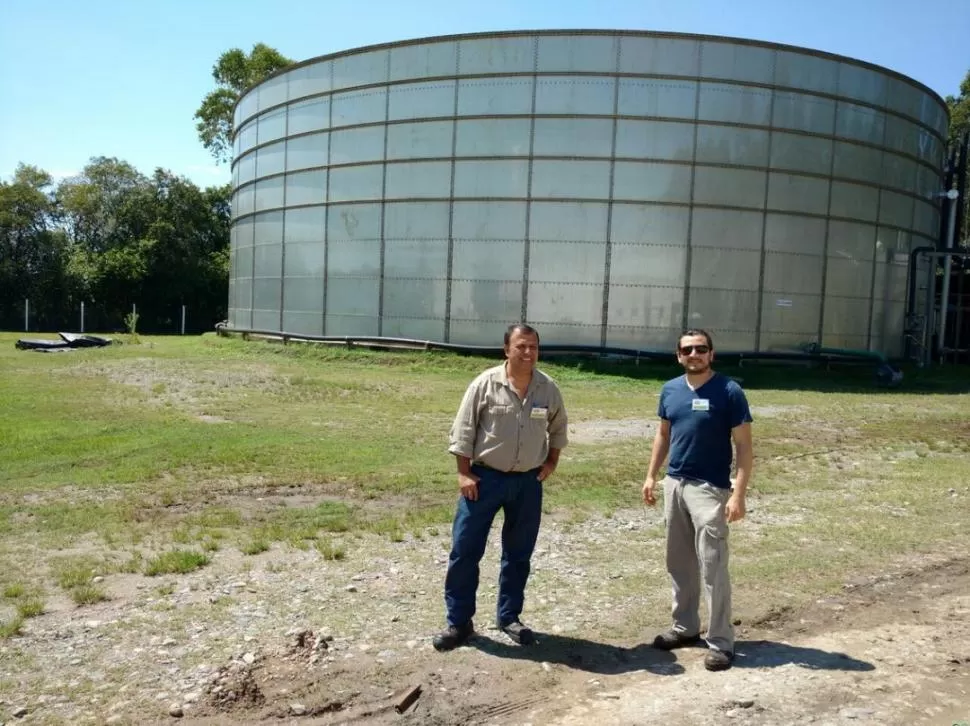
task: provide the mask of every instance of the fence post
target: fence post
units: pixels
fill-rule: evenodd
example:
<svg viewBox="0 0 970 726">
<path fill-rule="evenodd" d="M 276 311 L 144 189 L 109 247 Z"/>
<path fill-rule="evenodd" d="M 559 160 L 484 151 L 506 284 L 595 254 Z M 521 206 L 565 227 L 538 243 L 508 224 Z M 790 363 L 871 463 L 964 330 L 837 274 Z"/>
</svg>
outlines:
<svg viewBox="0 0 970 726">
<path fill-rule="evenodd" d="M 83 334 L 85 331 L 85 305 L 84 301 L 81 301 L 80 306 L 80 332 Z"/>
<path fill-rule="evenodd" d="M 29 331 L 29 298 L 26 298 L 25 301 L 24 326 L 24 331 L 27 332 Z"/>
<path fill-rule="evenodd" d="M 181 335 L 185 336 L 186 318 L 186 306 L 182 304 L 181 311 Z"/>
</svg>

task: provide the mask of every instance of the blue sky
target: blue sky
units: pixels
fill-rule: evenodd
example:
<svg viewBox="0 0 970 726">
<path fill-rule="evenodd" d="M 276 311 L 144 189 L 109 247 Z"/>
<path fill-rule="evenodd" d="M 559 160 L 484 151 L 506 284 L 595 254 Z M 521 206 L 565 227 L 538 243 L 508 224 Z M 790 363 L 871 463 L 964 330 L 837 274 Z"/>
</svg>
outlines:
<svg viewBox="0 0 970 726">
<path fill-rule="evenodd" d="M 204 95 L 215 87 L 210 72 L 219 54 L 232 47 L 248 49 L 261 41 L 298 60 L 367 44 L 444 34 L 509 29 L 572 28 L 624 28 L 737 36 L 810 47 L 877 63 L 917 79 L 942 95 L 955 94 L 970 65 L 970 0 L 955 0 L 931 10 L 911 0 L 579 0 L 291 0 L 280 2 L 241 0 L 1 0 L 0 23 L 0 178 L 8 179 L 19 161 L 36 165 L 61 178 L 76 172 L 94 155 L 117 156 L 147 173 L 160 166 L 184 175 L 202 186 L 229 181 L 229 165 L 217 166 L 196 138 L 193 115 Z"/>
</svg>

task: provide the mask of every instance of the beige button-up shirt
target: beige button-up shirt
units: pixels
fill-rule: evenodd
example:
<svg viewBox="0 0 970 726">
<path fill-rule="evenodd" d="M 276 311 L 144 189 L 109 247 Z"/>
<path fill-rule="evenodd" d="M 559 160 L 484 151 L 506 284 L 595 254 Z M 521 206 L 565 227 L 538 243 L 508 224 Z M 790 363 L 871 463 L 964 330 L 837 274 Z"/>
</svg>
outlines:
<svg viewBox="0 0 970 726">
<path fill-rule="evenodd" d="M 563 449 L 567 444 L 567 415 L 558 386 L 550 377 L 538 370 L 534 371 L 524 399 L 520 399 L 508 379 L 504 363 L 480 374 L 467 388 L 450 433 L 449 452 L 504 472 L 524 472 L 541 466 L 547 457 L 549 448 Z"/>
</svg>

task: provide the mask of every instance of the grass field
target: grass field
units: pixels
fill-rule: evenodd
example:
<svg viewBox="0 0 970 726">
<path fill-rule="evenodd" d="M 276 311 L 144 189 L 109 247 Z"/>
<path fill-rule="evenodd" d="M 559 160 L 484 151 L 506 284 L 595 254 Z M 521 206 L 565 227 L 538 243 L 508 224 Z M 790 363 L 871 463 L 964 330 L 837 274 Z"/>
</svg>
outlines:
<svg viewBox="0 0 970 726">
<path fill-rule="evenodd" d="M 141 344 L 55 354 L 16 351 L 14 334 L 0 334 L 0 601 L 17 614 L 0 620 L 0 637 L 13 634 L 24 618 L 39 616 L 52 593 L 69 593 L 79 608 L 104 598 L 100 579 L 113 573 L 186 573 L 206 566 L 213 552 L 234 548 L 247 557 L 277 545 L 319 551 L 326 559 L 353 559 L 355 542 L 374 535 L 392 542 L 446 531 L 455 499 L 454 462 L 445 449 L 451 420 L 468 381 L 493 361 L 449 354 L 364 351 L 217 338 L 142 338 Z M 751 601 L 767 592 L 814 593 L 835 587 L 850 573 L 941 550 L 959 550 L 966 523 L 970 461 L 969 375 L 967 370 L 909 371 L 901 389 L 886 392 L 870 386 L 869 372 L 756 367 L 725 371 L 741 378 L 755 412 L 755 476 L 749 500 L 750 519 L 733 534 L 733 568 Z M 625 425 L 654 419 L 659 386 L 679 371 L 671 365 L 572 361 L 541 365 L 561 383 L 572 427 L 608 422 L 619 434 L 568 446 L 544 504 L 550 516 L 576 522 L 637 506 L 651 440 L 622 434 Z"/>
</svg>

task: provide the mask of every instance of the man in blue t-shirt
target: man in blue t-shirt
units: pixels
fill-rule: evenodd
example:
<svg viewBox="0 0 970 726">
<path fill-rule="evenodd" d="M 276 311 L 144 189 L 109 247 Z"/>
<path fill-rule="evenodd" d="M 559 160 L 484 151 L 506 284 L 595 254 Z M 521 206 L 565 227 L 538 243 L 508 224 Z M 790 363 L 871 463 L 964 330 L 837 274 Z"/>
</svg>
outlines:
<svg viewBox="0 0 970 726">
<path fill-rule="evenodd" d="M 663 484 L 666 527 L 666 564 L 673 583 L 673 627 L 655 638 L 653 646 L 666 651 L 700 642 L 699 604 L 702 584 L 709 617 L 706 639 L 709 649 L 703 664 L 712 671 L 730 669 L 734 656 L 734 634 L 731 616 L 731 588 L 728 569 L 728 523 L 741 520 L 745 514 L 745 496 L 753 463 L 750 409 L 741 387 L 734 381 L 713 371 L 714 348 L 711 337 L 705 330 L 687 330 L 680 338 L 676 355 L 686 374 L 663 384 L 657 413 L 661 420 L 654 442 L 648 472 L 642 490 L 645 504 L 655 505 L 658 473 L 669 451 L 669 462 Z M 737 456 L 736 478 L 731 481 L 732 442 Z"/>
</svg>

